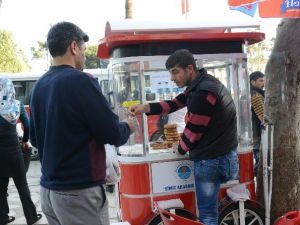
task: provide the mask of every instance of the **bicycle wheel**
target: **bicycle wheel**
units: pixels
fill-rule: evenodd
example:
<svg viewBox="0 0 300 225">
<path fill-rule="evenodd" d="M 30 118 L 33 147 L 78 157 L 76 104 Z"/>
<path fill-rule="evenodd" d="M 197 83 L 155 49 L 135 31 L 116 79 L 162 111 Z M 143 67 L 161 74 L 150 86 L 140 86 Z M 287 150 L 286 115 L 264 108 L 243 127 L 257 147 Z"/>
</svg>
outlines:
<svg viewBox="0 0 300 225">
<path fill-rule="evenodd" d="M 251 201 L 246 201 L 244 205 L 245 211 L 245 225 L 263 225 L 265 220 L 264 212 L 264 208 L 261 205 Z M 220 213 L 219 218 L 219 224 L 222 225 L 238 225 L 240 224 L 239 219 L 239 203 L 238 202 L 232 204 L 227 207 Z"/>
</svg>

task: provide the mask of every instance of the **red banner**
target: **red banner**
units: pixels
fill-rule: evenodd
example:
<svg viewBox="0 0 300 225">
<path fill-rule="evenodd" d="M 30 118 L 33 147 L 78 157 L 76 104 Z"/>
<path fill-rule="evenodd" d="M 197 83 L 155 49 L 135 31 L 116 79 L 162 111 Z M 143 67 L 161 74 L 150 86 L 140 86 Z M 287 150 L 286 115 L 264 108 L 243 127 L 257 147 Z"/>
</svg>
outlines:
<svg viewBox="0 0 300 225">
<path fill-rule="evenodd" d="M 259 13 L 260 17 L 265 18 L 299 18 L 300 16 L 300 0 L 267 0 L 259 2 Z"/>
<path fill-rule="evenodd" d="M 228 2 L 229 6 L 233 6 L 231 7 L 235 6 L 248 5 L 258 1 L 259 0 L 228 0 Z"/>
</svg>

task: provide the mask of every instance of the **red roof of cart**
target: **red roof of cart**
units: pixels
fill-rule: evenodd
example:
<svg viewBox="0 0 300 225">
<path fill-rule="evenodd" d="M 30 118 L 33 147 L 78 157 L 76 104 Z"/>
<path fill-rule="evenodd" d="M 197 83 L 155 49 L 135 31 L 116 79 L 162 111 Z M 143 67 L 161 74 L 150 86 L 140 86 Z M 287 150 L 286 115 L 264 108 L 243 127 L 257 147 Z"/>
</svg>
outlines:
<svg viewBox="0 0 300 225">
<path fill-rule="evenodd" d="M 197 42 L 220 41 L 241 41 L 250 45 L 264 40 L 265 34 L 260 32 L 248 31 L 233 32 L 234 29 L 249 28 L 259 28 L 259 23 L 249 22 L 238 23 L 238 21 L 230 22 L 229 23 L 220 25 L 216 23 L 204 24 L 187 21 L 164 23 L 127 20 L 119 22 L 107 22 L 105 30 L 105 37 L 100 40 L 99 43 L 97 55 L 100 58 L 109 58 L 112 50 L 118 47 L 123 46 L 146 43 L 177 42 Z"/>
</svg>

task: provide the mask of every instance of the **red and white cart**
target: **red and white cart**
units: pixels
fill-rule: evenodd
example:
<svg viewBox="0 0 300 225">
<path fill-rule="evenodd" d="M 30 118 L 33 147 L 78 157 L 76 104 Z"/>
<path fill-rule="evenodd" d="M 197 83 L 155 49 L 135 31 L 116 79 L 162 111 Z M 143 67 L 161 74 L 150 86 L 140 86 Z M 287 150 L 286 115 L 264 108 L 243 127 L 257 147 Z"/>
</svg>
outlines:
<svg viewBox="0 0 300 225">
<path fill-rule="evenodd" d="M 127 116 L 126 109 L 131 105 L 139 103 L 170 99 L 181 91 L 170 80 L 170 74 L 165 68 L 165 61 L 175 50 L 183 48 L 188 49 L 193 53 L 198 67 L 205 67 L 209 73 L 219 78 L 230 91 L 235 102 L 238 115 L 238 132 L 239 144 L 238 149 L 240 164 L 240 184 L 244 184 L 250 193 L 250 199 L 241 204 L 229 200 L 225 191 L 234 184 L 224 184 L 220 193 L 220 224 L 238 224 L 240 216 L 244 218 L 241 224 L 263 224 L 263 209 L 256 201 L 253 167 L 252 138 L 247 67 L 247 57 L 244 47 L 264 40 L 264 34 L 257 32 L 234 32 L 235 28 L 247 27 L 251 28 L 254 24 L 204 25 L 197 23 L 185 22 L 173 24 L 141 23 L 128 20 L 117 23 L 107 23 L 104 38 L 100 40 L 98 51 L 98 58 L 110 58 L 109 73 L 109 79 L 110 91 L 108 95 L 109 101 L 121 120 Z M 151 142 L 157 140 L 162 134 L 161 125 L 167 118 L 156 116 L 148 116 L 142 115 L 138 119 L 138 126 L 135 133 L 130 138 L 127 144 L 118 148 L 121 179 L 118 185 L 118 193 L 119 215 L 121 221 L 126 221 L 132 225 L 153 224 L 162 224 L 161 219 L 154 206 L 157 201 L 163 207 L 179 215 L 192 218 L 192 214 L 197 214 L 193 175 L 193 163 L 185 156 L 177 156 L 169 149 L 155 150 L 150 146 Z"/>
</svg>

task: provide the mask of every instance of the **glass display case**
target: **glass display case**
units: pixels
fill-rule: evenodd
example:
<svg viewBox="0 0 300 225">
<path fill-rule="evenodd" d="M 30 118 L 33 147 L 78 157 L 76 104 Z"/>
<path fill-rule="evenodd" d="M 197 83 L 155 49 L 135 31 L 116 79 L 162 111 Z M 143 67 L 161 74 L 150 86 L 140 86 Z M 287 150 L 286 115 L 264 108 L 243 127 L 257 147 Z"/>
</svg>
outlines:
<svg viewBox="0 0 300 225">
<path fill-rule="evenodd" d="M 111 60 L 109 67 L 109 74 L 111 86 L 111 102 L 115 112 L 118 114 L 121 120 L 128 118 L 128 108 L 133 105 L 141 103 L 153 102 L 172 99 L 185 89 L 179 88 L 171 81 L 169 71 L 166 70 L 165 65 L 168 56 L 140 56 L 138 57 L 130 57 L 115 59 Z M 234 100 L 236 106 L 237 114 L 239 145 L 240 148 L 249 148 L 252 139 L 250 111 L 249 83 L 246 68 L 246 55 L 242 53 L 236 53 L 232 54 L 218 54 L 194 55 L 198 68 L 206 68 L 208 73 L 219 79 L 229 90 Z M 148 154 L 162 154 L 171 152 L 171 145 L 157 149 L 153 147 L 153 143 L 161 142 L 165 139 L 164 134 L 164 125 L 170 123 L 176 122 L 178 133 L 182 132 L 184 125 L 180 128 L 180 124 L 184 124 L 184 116 L 186 111 L 183 110 L 175 115 L 153 115 L 149 116 L 143 115 L 135 117 L 136 127 L 135 131 L 130 137 L 128 141 L 125 145 L 119 147 L 119 154 L 126 156 L 144 156 Z"/>
</svg>

